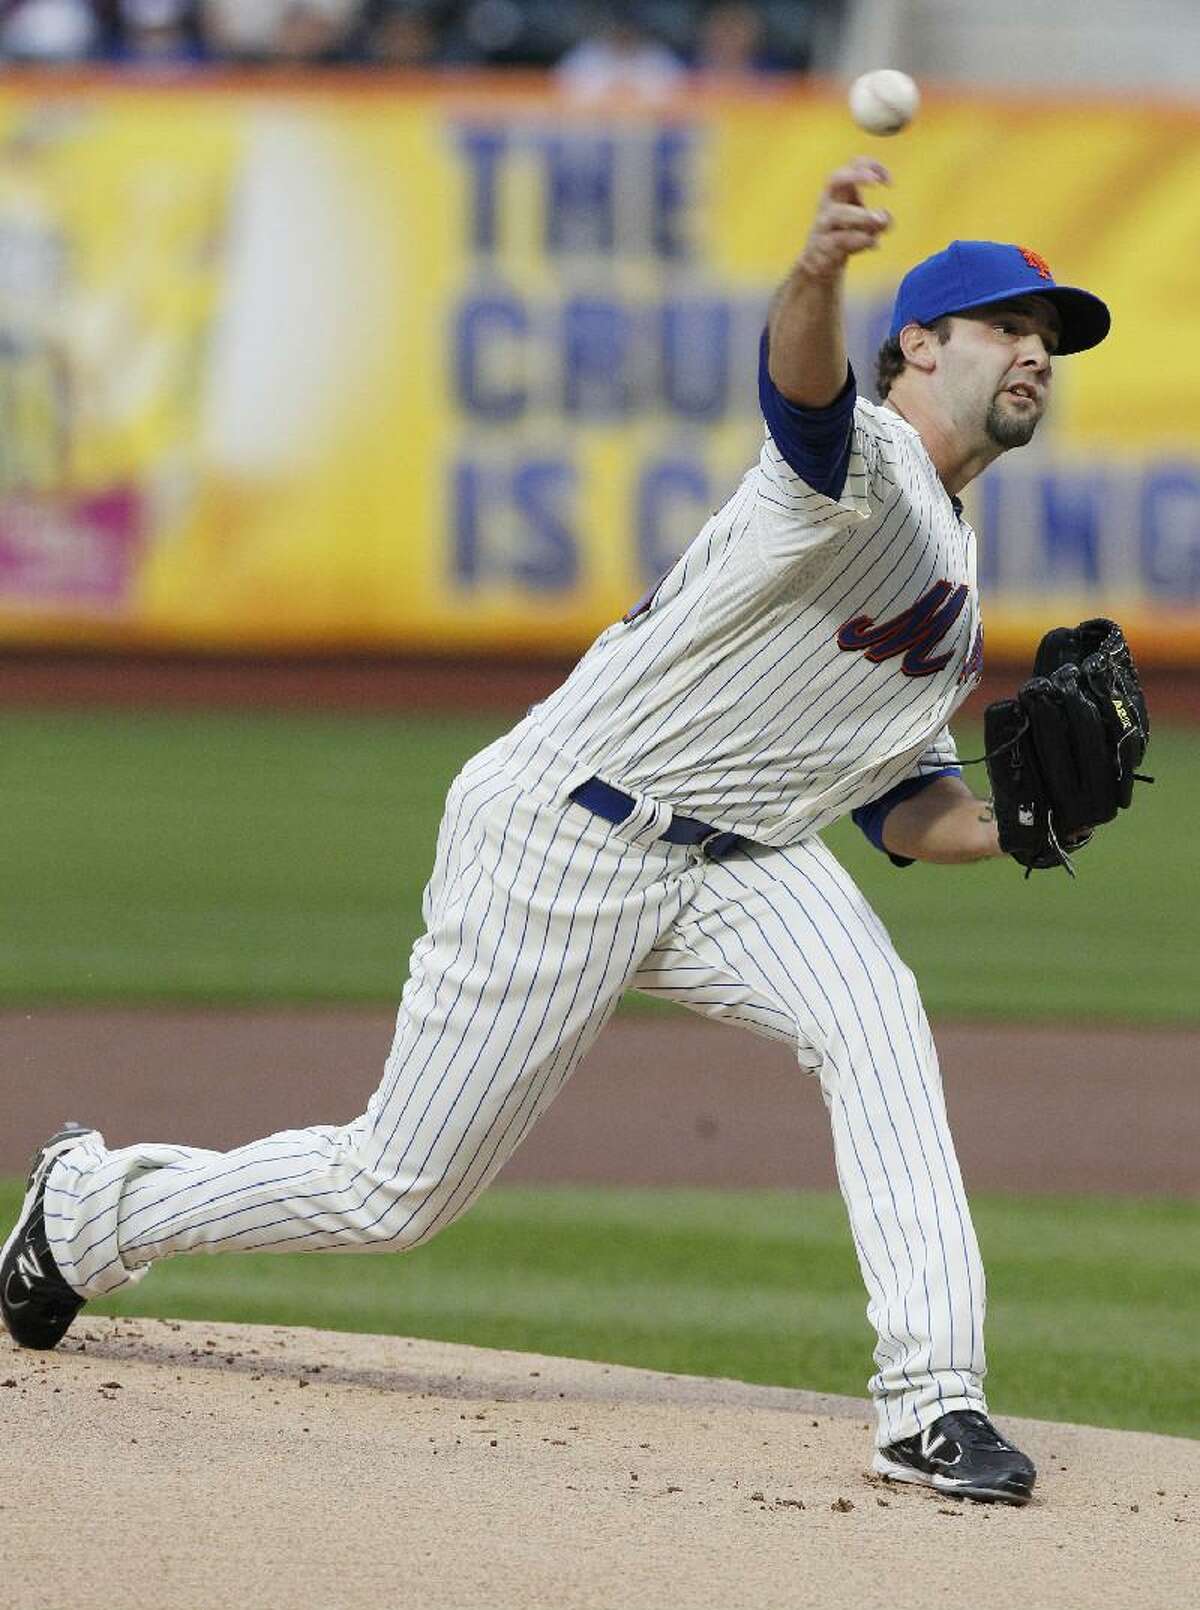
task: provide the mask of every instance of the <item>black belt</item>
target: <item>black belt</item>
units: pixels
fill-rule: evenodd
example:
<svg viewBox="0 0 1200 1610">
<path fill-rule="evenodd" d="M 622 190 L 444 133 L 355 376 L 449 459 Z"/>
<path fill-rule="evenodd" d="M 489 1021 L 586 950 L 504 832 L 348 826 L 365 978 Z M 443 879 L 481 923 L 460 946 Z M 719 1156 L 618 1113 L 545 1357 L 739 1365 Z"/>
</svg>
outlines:
<svg viewBox="0 0 1200 1610">
<path fill-rule="evenodd" d="M 659 836 L 660 840 L 673 844 L 696 847 L 706 859 L 720 859 L 740 847 L 742 841 L 736 834 L 717 829 L 699 820 L 683 816 L 674 816 L 668 828 Z M 636 807 L 636 801 L 631 796 L 593 776 L 573 790 L 569 797 L 612 824 L 619 824 L 627 819 Z"/>
</svg>

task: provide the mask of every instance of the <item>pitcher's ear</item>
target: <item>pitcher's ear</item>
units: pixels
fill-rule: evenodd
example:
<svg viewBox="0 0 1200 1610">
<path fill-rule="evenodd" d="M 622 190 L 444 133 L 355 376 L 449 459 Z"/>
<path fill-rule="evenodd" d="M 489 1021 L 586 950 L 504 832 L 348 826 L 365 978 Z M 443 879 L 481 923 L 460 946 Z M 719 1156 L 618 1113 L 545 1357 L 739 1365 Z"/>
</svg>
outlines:
<svg viewBox="0 0 1200 1610">
<path fill-rule="evenodd" d="M 936 353 L 944 343 L 940 340 L 936 331 L 932 328 L 912 321 L 903 327 L 898 338 L 907 366 L 928 373 L 937 367 Z"/>
</svg>

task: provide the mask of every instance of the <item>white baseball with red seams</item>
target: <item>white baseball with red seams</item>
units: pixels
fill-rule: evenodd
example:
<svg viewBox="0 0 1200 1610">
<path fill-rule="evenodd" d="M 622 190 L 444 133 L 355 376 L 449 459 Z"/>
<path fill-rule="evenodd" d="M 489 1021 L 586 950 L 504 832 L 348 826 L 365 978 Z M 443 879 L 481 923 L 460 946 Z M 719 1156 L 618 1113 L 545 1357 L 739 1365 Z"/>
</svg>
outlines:
<svg viewBox="0 0 1200 1610">
<path fill-rule="evenodd" d="M 892 135 L 905 129 L 919 111 L 920 95 L 916 84 L 910 76 L 896 69 L 884 68 L 862 74 L 852 83 L 848 96 L 848 104 L 855 123 L 865 131 L 878 135 Z"/>
</svg>

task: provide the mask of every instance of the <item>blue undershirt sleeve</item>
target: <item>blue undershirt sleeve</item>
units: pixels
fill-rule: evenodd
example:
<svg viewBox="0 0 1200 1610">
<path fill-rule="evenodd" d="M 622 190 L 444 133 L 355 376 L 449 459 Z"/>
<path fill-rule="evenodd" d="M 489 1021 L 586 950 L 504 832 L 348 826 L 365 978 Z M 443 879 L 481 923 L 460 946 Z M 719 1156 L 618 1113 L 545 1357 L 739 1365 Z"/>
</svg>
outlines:
<svg viewBox="0 0 1200 1610">
<path fill-rule="evenodd" d="M 853 370 L 848 366 L 846 384 L 832 403 L 822 408 L 803 407 L 786 400 L 771 380 L 768 365 L 768 332 L 764 329 L 760 344 L 759 371 L 759 394 L 761 410 L 772 438 L 787 464 L 815 491 L 836 500 L 842 495 L 848 473 L 857 390 Z"/>
<path fill-rule="evenodd" d="M 852 810 L 851 818 L 876 848 L 887 854 L 894 865 L 904 868 L 913 864 L 913 859 L 896 855 L 886 849 L 882 836 L 883 825 L 891 809 L 902 801 L 913 797 L 938 778 L 946 776 L 962 776 L 961 767 L 948 766 L 921 776 L 904 780 L 875 801 Z"/>
</svg>

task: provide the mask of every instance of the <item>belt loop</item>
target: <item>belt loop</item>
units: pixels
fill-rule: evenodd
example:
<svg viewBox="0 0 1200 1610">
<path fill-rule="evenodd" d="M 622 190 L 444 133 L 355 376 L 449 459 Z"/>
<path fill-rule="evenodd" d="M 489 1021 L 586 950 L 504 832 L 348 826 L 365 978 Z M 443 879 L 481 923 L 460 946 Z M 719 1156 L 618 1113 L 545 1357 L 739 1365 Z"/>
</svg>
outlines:
<svg viewBox="0 0 1200 1610">
<path fill-rule="evenodd" d="M 644 795 L 635 797 L 635 809 L 620 826 L 621 836 L 632 844 L 647 848 L 657 842 L 669 826 L 672 818 L 671 807 Z"/>
</svg>

